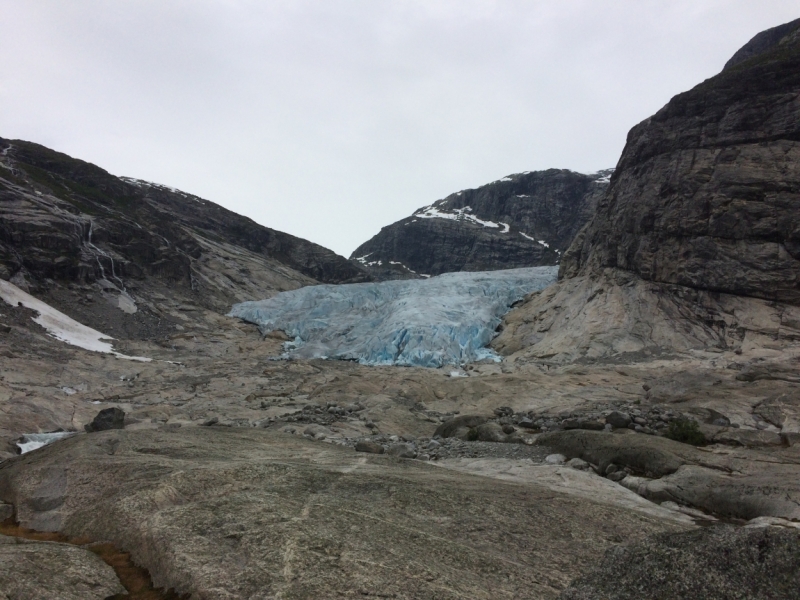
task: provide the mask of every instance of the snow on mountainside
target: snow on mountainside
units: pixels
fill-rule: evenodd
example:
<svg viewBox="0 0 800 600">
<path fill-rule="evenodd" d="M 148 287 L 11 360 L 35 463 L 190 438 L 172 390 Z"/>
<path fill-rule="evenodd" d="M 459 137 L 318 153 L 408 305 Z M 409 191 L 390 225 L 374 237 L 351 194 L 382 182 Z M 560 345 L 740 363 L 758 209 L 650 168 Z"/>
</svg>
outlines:
<svg viewBox="0 0 800 600">
<path fill-rule="evenodd" d="M 84 325 L 120 339 L 148 339 L 172 334 L 182 326 L 184 309 L 201 307 L 217 313 L 227 312 L 233 303 L 260 298 L 308 284 L 370 281 L 370 277 L 361 267 L 321 246 L 259 224 L 207 200 L 174 188 L 127 177 L 116 177 L 101 168 L 30 142 L 0 138 L 0 280 L 7 280 Z"/>
<path fill-rule="evenodd" d="M 449 272 L 493 270 L 558 264 L 562 253 L 591 216 L 598 201 L 608 186 L 613 168 L 588 175 L 565 170 L 552 169 L 547 171 L 521 173 L 507 176 L 479 188 L 460 191 L 417 210 L 409 217 L 383 228 L 380 233 L 354 251 L 351 260 L 366 268 L 377 279 L 403 279 L 423 277 Z"/>
<path fill-rule="evenodd" d="M 486 348 L 502 318 L 512 304 L 531 292 L 541 290 L 556 281 L 557 267 L 532 268 L 470 273 L 451 273 L 425 280 L 389 281 L 374 283 L 311 286 L 279 294 L 267 300 L 246 302 L 235 305 L 229 315 L 257 324 L 262 331 L 282 330 L 296 340 L 287 345 L 288 355 L 305 358 L 333 358 L 358 361 L 363 364 L 387 365 L 392 364 L 437 367 L 447 364 L 460 364 L 496 356 Z"/>
</svg>

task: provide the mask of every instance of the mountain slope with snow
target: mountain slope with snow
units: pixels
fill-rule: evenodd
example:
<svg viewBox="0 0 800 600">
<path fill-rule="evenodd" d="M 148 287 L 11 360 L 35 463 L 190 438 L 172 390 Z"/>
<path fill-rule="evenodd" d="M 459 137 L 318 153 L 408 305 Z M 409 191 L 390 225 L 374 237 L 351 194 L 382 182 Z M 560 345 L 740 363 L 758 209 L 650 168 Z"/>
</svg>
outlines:
<svg viewBox="0 0 800 600">
<path fill-rule="evenodd" d="M 234 302 L 268 297 L 280 291 L 311 284 L 367 281 L 371 278 L 359 266 L 314 243 L 263 226 L 207 200 L 175 189 L 136 179 L 114 176 L 101 168 L 33 143 L 0 138 L 0 279 L 8 280 L 87 326 L 123 338 L 145 338 L 174 332 L 183 321 L 180 314 L 199 306 L 218 313 L 226 312 Z"/>
<path fill-rule="evenodd" d="M 599 199 L 607 189 L 612 169 L 588 175 L 562 170 L 552 170 L 515 174 L 475 189 L 463 190 L 416 211 L 409 217 L 388 226 L 353 252 L 351 259 L 367 269 L 377 279 L 398 279 L 424 277 L 448 272 L 493 270 L 558 264 L 561 256 L 582 226 L 589 220 Z"/>
</svg>

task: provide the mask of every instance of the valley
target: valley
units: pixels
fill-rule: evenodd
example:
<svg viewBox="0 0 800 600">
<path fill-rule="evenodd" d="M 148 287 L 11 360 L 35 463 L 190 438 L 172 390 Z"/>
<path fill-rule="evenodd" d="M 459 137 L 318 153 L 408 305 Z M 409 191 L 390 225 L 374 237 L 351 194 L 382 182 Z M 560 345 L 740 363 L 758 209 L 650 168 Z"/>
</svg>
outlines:
<svg viewBox="0 0 800 600">
<path fill-rule="evenodd" d="M 800 598 L 800 497 L 800 25 L 800 19 L 755 36 L 717 76 L 672 99 L 663 109 L 633 128 L 616 169 L 589 176 L 558 170 L 520 174 L 445 198 L 388 227 L 347 259 L 307 241 L 268 229 L 203 199 L 163 186 L 122 177 L 32 143 L 0 139 L 0 559 L 0 596 L 110 599 L 135 596 L 92 548 L 104 543 L 150 577 L 159 597 L 207 599 L 371 598 L 464 599 Z M 499 206 L 524 193 L 542 196 L 511 215 Z"/>
</svg>

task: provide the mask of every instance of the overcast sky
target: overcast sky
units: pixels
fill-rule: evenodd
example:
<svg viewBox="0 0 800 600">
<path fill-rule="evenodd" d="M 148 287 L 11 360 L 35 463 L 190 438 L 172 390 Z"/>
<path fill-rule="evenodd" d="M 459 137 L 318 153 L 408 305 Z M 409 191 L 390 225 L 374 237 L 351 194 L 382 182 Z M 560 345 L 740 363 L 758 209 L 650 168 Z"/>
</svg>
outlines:
<svg viewBox="0 0 800 600">
<path fill-rule="evenodd" d="M 454 191 L 477 186 L 516 172 L 557 167 L 590 173 L 616 164 L 628 130 L 680 92 L 719 72 L 727 58 L 759 31 L 800 17 L 800 4 L 783 0 L 278 0 L 0 0 L 0 136 L 34 141 L 94 163 L 111 172 L 170 185 L 206 198 L 271 227 L 303 237 L 347 255 L 386 225 Z"/>
</svg>

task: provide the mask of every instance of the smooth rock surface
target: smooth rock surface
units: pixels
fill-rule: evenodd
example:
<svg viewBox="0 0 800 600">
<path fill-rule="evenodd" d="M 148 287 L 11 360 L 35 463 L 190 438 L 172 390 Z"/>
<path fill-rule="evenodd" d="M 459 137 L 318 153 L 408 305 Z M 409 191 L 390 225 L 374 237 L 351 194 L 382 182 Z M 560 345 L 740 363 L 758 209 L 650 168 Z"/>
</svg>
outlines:
<svg viewBox="0 0 800 600">
<path fill-rule="evenodd" d="M 30 600 L 47 599 L 70 600 L 105 600 L 113 595 L 126 592 L 112 568 L 95 555 L 86 549 L 64 544 L 31 541 L 0 535 L 0 598 L 12 600 Z"/>
<path fill-rule="evenodd" d="M 427 463 L 364 454 L 295 436 L 252 428 L 184 427 L 174 432 L 121 430 L 74 437 L 0 465 L 0 497 L 15 502 L 22 526 L 101 537 L 132 553 L 134 560 L 149 570 L 156 584 L 201 598 L 245 599 L 256 596 L 311 597 L 390 594 L 417 599 L 496 598 L 499 594 L 516 598 L 555 598 L 573 577 L 591 567 L 612 543 L 610 532 L 625 538 L 686 528 L 677 521 L 524 482 L 501 481 L 438 468 Z M 97 450 L 96 441 L 102 436 L 114 436 L 121 442 L 113 456 Z M 572 474 L 590 476 L 568 468 Z"/>
</svg>

